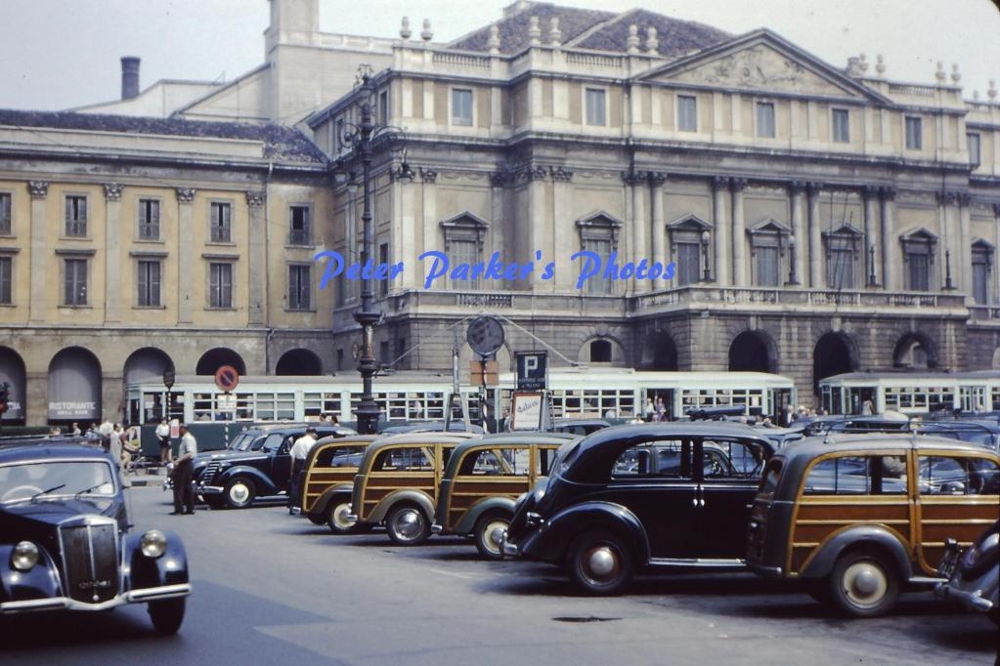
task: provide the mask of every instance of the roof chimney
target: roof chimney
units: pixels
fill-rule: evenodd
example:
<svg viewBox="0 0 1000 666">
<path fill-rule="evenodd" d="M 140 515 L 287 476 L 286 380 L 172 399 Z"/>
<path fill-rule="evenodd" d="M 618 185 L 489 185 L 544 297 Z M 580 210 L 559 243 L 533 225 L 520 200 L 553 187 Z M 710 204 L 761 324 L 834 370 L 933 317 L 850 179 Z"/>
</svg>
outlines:
<svg viewBox="0 0 1000 666">
<path fill-rule="evenodd" d="M 140 57 L 126 56 L 121 58 L 122 73 L 121 94 L 121 100 L 127 100 L 139 96 L 139 77 Z"/>
</svg>

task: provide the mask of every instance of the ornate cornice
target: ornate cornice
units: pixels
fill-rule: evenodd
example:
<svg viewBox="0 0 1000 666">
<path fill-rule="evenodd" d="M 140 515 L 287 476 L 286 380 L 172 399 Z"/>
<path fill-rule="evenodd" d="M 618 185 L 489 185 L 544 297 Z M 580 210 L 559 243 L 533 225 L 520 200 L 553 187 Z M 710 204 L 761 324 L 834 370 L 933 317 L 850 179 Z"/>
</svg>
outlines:
<svg viewBox="0 0 1000 666">
<path fill-rule="evenodd" d="M 264 206 L 266 202 L 266 192 L 263 190 L 247 190 L 245 193 L 247 203 L 250 208 L 258 208 Z"/>
<path fill-rule="evenodd" d="M 193 202 L 197 190 L 193 188 L 175 188 L 178 202 L 184 204 L 189 204 Z"/>
<path fill-rule="evenodd" d="M 47 196 L 48 188 L 50 183 L 47 181 L 28 181 L 27 185 L 31 198 L 46 198 Z"/>
<path fill-rule="evenodd" d="M 490 183 L 494 187 L 499 187 L 501 188 L 513 184 L 516 175 L 512 172 L 507 170 L 500 170 L 489 174 Z"/>
<path fill-rule="evenodd" d="M 748 184 L 748 180 L 744 178 L 731 178 L 729 183 L 730 187 L 733 192 L 741 192 L 745 190 Z"/>
<path fill-rule="evenodd" d="M 957 201 L 957 193 L 955 192 L 943 191 L 945 192 L 936 192 L 935 197 L 938 205 L 945 206 L 955 204 Z"/>
<path fill-rule="evenodd" d="M 114 183 L 105 183 L 103 186 L 105 197 L 107 201 L 120 201 L 122 192 L 124 187 L 122 184 Z"/>
<path fill-rule="evenodd" d="M 548 173 L 544 166 L 537 165 L 531 166 L 524 169 L 518 173 L 518 180 L 534 181 L 545 180 Z"/>
<path fill-rule="evenodd" d="M 809 195 L 813 196 L 817 195 L 824 190 L 824 184 L 820 182 L 808 182 L 806 187 Z"/>
<path fill-rule="evenodd" d="M 727 189 L 729 185 L 729 178 L 724 176 L 716 176 L 712 178 L 713 187 L 718 190 L 721 189 Z"/>
<path fill-rule="evenodd" d="M 960 192 L 957 196 L 959 206 L 968 207 L 972 204 L 972 197 L 970 193 L 966 192 Z"/>
<path fill-rule="evenodd" d="M 789 185 L 789 190 L 792 195 L 801 195 L 805 193 L 808 186 L 807 182 L 803 181 L 792 181 Z"/>
<path fill-rule="evenodd" d="M 879 192 L 882 199 L 886 201 L 894 201 L 898 193 L 897 188 L 890 186 L 883 186 L 879 188 Z"/>
<path fill-rule="evenodd" d="M 668 177 L 668 173 L 664 172 L 650 171 L 647 175 L 649 182 L 652 186 L 657 187 L 661 186 L 667 181 Z"/>
<path fill-rule="evenodd" d="M 640 186 L 646 183 L 647 173 L 642 171 L 634 171 L 632 172 L 622 172 L 622 177 L 625 184 L 631 186 Z"/>
<path fill-rule="evenodd" d="M 438 177 L 439 172 L 433 169 L 428 168 L 420 167 L 420 173 L 422 181 L 426 183 L 435 183 Z"/>
<path fill-rule="evenodd" d="M 550 173 L 554 182 L 570 182 L 574 173 L 560 166 L 558 167 L 550 167 Z"/>
</svg>

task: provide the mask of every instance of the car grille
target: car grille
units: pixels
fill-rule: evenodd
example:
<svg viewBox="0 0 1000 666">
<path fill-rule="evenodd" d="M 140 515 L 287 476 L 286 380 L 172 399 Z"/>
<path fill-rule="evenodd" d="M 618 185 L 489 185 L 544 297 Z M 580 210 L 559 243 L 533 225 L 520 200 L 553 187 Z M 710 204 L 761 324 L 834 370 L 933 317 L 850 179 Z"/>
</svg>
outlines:
<svg viewBox="0 0 1000 666">
<path fill-rule="evenodd" d="M 75 600 L 87 603 L 98 603 L 114 598 L 119 592 L 119 567 L 117 526 L 114 521 L 98 522 L 91 519 L 84 523 L 65 524 L 59 528 L 64 566 L 63 574 L 66 594 Z"/>
<path fill-rule="evenodd" d="M 195 481 L 207 485 L 212 483 L 222 463 L 215 461 L 211 462 L 207 463 L 200 475 Z"/>
</svg>

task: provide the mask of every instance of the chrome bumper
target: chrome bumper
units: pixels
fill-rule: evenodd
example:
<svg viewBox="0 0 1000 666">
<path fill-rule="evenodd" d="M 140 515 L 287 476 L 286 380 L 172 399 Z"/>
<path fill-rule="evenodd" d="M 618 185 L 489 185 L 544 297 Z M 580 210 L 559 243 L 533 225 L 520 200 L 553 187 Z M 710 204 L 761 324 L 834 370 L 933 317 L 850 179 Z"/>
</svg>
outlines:
<svg viewBox="0 0 1000 666">
<path fill-rule="evenodd" d="M 520 554 L 518 546 L 515 544 L 508 542 L 506 532 L 504 532 L 500 540 L 500 549 L 504 557 L 518 557 Z"/>
<path fill-rule="evenodd" d="M 224 490 L 223 486 L 196 485 L 195 490 L 195 494 L 208 495 L 219 495 L 223 494 Z"/>
<path fill-rule="evenodd" d="M 969 591 L 957 588 L 950 583 L 939 583 L 934 590 L 935 595 L 943 599 L 957 602 L 970 609 L 985 613 L 991 611 L 995 606 L 993 601 L 983 596 L 983 590 L 978 589 L 973 591 Z"/>
<path fill-rule="evenodd" d="M 431 525 L 430 529 L 432 534 L 440 534 L 443 530 L 444 529 L 442 525 L 435 523 Z"/>
<path fill-rule="evenodd" d="M 90 604 L 66 597 L 57 597 L 16 601 L 11 601 L 0 603 L 0 614 L 9 614 L 27 612 L 61 610 L 88 611 L 101 611 L 133 603 L 143 603 L 171 598 L 182 597 L 190 595 L 192 589 L 190 584 L 176 584 L 152 588 L 146 588 L 130 591 L 98 604 Z"/>
</svg>

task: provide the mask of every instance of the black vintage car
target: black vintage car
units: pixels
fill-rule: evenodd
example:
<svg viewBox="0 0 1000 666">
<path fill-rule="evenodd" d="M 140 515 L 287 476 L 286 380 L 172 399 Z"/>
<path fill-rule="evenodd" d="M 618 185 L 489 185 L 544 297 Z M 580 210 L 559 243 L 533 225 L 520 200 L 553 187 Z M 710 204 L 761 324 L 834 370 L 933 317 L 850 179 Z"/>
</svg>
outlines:
<svg viewBox="0 0 1000 666">
<path fill-rule="evenodd" d="M 756 429 L 745 425 L 720 422 L 680 422 L 617 426 L 600 430 L 582 440 L 565 454 L 545 485 L 521 497 L 503 542 L 504 554 L 565 565 L 573 580 L 588 594 L 614 594 L 622 591 L 639 568 L 670 566 L 742 566 L 745 551 L 744 538 L 748 507 L 755 493 L 764 463 L 773 452 L 773 444 Z"/>
<path fill-rule="evenodd" d="M 156 529 L 133 533 L 130 528 L 124 496 L 116 463 L 110 455 L 97 448 L 68 441 L 40 440 L 0 446 L 0 615 L 49 610 L 100 611 L 131 603 L 146 603 L 155 630 L 163 634 L 176 633 L 183 621 L 186 597 L 191 593 L 186 556 L 182 542 L 174 534 Z"/>
<path fill-rule="evenodd" d="M 193 472 L 197 493 L 213 508 L 247 508 L 256 501 L 287 500 L 291 468 L 290 450 L 295 441 L 306 433 L 307 424 L 275 424 L 248 428 L 238 435 L 226 449 L 197 455 L 195 459 Z M 341 426 L 310 424 L 317 431 L 318 437 L 355 435 L 353 430 Z"/>
</svg>

